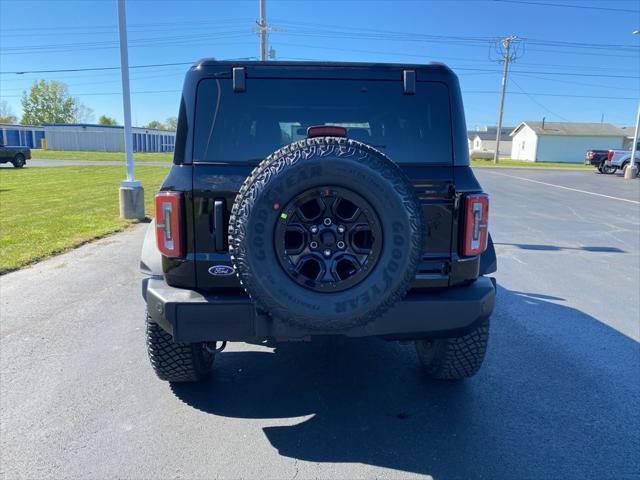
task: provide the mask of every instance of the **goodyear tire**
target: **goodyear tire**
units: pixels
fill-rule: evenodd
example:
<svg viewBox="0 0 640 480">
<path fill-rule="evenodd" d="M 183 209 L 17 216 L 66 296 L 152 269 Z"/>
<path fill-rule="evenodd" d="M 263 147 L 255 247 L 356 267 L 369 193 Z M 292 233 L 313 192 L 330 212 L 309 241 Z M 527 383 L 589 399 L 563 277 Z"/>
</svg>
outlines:
<svg viewBox="0 0 640 480">
<path fill-rule="evenodd" d="M 383 313 L 404 296 L 414 278 L 421 255 L 423 229 L 419 204 L 412 186 L 398 166 L 379 151 L 357 141 L 333 137 L 320 137 L 295 142 L 277 151 L 264 160 L 245 181 L 234 203 L 229 224 L 229 243 L 232 262 L 244 288 L 258 306 L 276 319 L 309 329 L 335 331 L 365 324 Z"/>
</svg>

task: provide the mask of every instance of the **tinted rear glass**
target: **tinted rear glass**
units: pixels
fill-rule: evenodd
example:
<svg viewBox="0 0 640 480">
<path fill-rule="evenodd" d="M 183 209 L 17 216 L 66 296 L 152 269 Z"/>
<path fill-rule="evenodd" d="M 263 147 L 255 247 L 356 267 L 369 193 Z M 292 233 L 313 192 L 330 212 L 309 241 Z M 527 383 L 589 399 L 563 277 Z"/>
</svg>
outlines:
<svg viewBox="0 0 640 480">
<path fill-rule="evenodd" d="M 248 79 L 246 92 L 234 94 L 231 80 L 205 79 L 198 86 L 194 140 L 194 161 L 259 161 L 286 144 L 306 137 L 306 130 L 309 126 L 338 125 L 347 128 L 348 137 L 374 146 L 399 163 L 452 163 L 451 125 L 448 89 L 445 84 L 436 82 L 418 82 L 415 95 L 404 95 L 402 82 L 358 80 L 264 79 Z"/>
</svg>

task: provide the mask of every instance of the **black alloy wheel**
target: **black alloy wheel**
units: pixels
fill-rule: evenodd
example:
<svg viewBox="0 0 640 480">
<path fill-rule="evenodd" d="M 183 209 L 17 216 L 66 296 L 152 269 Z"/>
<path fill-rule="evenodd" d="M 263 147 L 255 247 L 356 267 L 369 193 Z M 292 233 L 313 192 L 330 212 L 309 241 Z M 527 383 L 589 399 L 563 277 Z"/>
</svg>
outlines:
<svg viewBox="0 0 640 480">
<path fill-rule="evenodd" d="M 295 282 L 304 287 L 317 292 L 335 292 L 347 289 L 359 283 L 369 274 L 379 258 L 383 241 L 380 221 L 372 206 L 360 195 L 344 188 L 332 186 L 323 186 L 303 192 L 282 209 L 275 231 L 275 245 L 278 258 L 285 271 Z"/>
<path fill-rule="evenodd" d="M 25 157 L 21 154 L 17 154 L 12 161 L 13 166 L 16 168 L 22 168 L 25 164 Z"/>
</svg>

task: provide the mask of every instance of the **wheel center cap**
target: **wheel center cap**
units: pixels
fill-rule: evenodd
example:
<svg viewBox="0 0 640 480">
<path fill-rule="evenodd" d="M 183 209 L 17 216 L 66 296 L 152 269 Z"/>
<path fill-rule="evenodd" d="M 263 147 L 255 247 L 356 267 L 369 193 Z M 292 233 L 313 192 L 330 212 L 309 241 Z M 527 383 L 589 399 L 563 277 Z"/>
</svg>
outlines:
<svg viewBox="0 0 640 480">
<path fill-rule="evenodd" d="M 331 230 L 326 230 L 321 233 L 320 239 L 321 238 L 322 245 L 326 247 L 333 247 L 335 243 L 336 239 L 336 238 L 334 234 Z"/>
</svg>

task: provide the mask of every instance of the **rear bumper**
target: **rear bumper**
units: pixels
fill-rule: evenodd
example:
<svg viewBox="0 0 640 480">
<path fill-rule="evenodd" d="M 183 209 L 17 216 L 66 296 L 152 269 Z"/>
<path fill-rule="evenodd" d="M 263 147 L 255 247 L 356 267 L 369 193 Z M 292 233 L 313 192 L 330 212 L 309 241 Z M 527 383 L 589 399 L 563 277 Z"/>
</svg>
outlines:
<svg viewBox="0 0 640 480">
<path fill-rule="evenodd" d="M 143 293 L 151 320 L 171 334 L 176 342 L 232 341 L 249 341 L 267 338 L 292 339 L 315 335 L 342 335 L 354 337 L 378 336 L 393 339 L 412 339 L 462 335 L 478 322 L 491 315 L 494 305 L 496 290 L 494 279 L 480 276 L 472 285 L 444 289 L 436 291 L 414 290 L 385 314 L 365 325 L 337 331 L 333 330 L 326 331 L 303 328 L 276 321 L 255 309 L 248 296 L 239 294 L 212 295 L 206 296 L 194 291 L 171 287 L 158 277 L 150 277 L 143 280 Z"/>
</svg>

